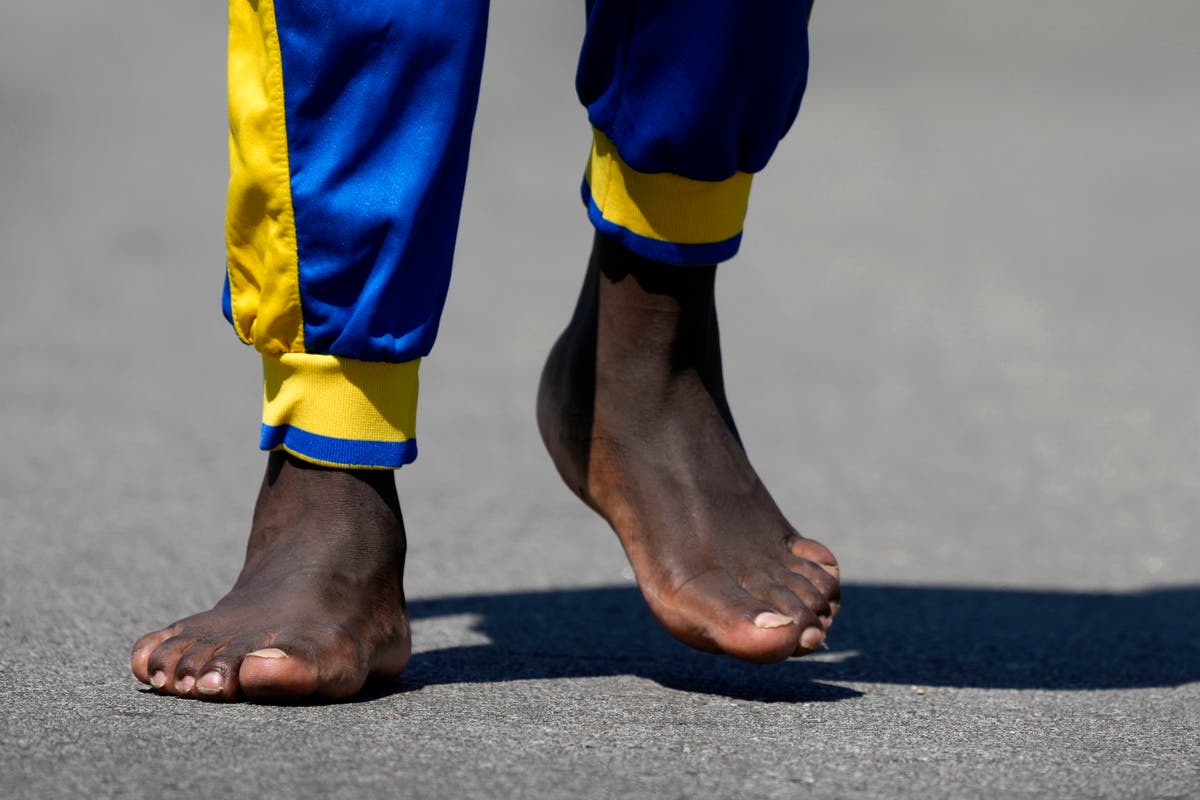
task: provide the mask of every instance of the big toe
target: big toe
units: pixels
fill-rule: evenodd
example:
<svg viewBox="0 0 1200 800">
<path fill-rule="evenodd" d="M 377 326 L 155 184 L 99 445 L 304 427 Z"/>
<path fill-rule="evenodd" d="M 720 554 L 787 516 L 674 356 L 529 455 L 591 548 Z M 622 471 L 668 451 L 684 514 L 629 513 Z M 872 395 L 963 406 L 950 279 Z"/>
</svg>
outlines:
<svg viewBox="0 0 1200 800">
<path fill-rule="evenodd" d="M 728 576 L 710 573 L 688 583 L 678 595 L 679 604 L 670 618 L 664 620 L 669 630 L 684 642 L 703 649 L 714 649 L 751 662 L 766 663 L 781 661 L 795 654 L 800 637 L 819 621 L 810 613 L 799 619 L 763 599 L 750 594 Z"/>
<path fill-rule="evenodd" d="M 316 698 L 323 700 L 337 700 L 351 697 L 360 691 L 367 680 L 369 664 L 363 658 L 364 653 L 358 643 L 342 634 L 311 639 L 303 637 L 277 641 L 273 646 L 248 653 L 240 665 L 237 677 L 242 693 L 248 698 L 261 701 L 278 702 Z"/>
<path fill-rule="evenodd" d="M 250 652 L 243 660 L 238 671 L 237 679 L 246 697 L 258 700 L 268 700 L 303 699 L 317 694 L 321 688 L 320 671 L 316 663 L 293 647 L 286 648 L 272 647 Z"/>
</svg>

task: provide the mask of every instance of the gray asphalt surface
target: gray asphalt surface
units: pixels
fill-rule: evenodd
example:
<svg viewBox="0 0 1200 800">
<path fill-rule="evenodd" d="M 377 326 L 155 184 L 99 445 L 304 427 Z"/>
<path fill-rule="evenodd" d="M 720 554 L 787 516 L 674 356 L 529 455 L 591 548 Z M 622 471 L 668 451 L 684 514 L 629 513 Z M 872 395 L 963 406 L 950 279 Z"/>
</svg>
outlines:
<svg viewBox="0 0 1200 800">
<path fill-rule="evenodd" d="M 435 354 L 423 367 L 422 458 L 398 477 L 408 525 L 416 653 L 410 671 L 392 688 L 346 705 L 296 708 L 216 706 L 146 695 L 128 672 L 127 653 L 137 635 L 212 604 L 237 574 L 258 474 L 258 359 L 237 344 L 218 313 L 225 159 L 223 6 L 210 3 L 16 3 L 0 5 L 0 796 L 15 798 L 66 796 L 523 797 L 1200 797 L 1200 118 L 1200 6 L 1191 0 L 817 5 L 811 87 L 798 126 L 756 184 L 742 256 L 722 270 L 721 298 L 731 399 L 751 455 L 788 515 L 839 553 L 849 585 L 828 653 L 764 669 L 692 653 L 659 632 L 643 607 L 615 538 L 561 487 L 535 433 L 532 399 L 542 356 L 568 315 L 591 237 L 576 196 L 589 133 L 571 86 L 583 4 L 512 0 L 496 5 L 452 294 Z"/>
</svg>

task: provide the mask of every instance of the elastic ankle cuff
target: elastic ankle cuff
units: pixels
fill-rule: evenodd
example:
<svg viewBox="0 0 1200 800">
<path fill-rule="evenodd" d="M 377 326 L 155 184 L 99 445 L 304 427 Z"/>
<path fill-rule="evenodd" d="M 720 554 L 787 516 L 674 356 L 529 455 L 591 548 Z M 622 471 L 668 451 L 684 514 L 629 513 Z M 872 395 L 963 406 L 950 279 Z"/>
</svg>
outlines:
<svg viewBox="0 0 1200 800">
<path fill-rule="evenodd" d="M 618 239 L 625 248 L 640 256 L 672 264 L 711 264 L 730 259 L 739 249 L 752 178 L 751 173 L 739 172 L 722 181 L 699 181 L 668 173 L 644 173 L 636 171 L 622 160 L 614 144 L 599 130 L 594 130 L 594 141 L 582 188 L 583 199 L 591 222 L 600 233 Z"/>
<path fill-rule="evenodd" d="M 291 353 L 280 356 L 263 355 L 264 379 L 264 405 L 260 447 L 265 450 L 282 449 L 306 461 L 331 467 L 393 469 L 413 461 L 417 454 L 415 434 L 419 359 L 397 364 L 362 361 L 324 355 Z"/>
</svg>

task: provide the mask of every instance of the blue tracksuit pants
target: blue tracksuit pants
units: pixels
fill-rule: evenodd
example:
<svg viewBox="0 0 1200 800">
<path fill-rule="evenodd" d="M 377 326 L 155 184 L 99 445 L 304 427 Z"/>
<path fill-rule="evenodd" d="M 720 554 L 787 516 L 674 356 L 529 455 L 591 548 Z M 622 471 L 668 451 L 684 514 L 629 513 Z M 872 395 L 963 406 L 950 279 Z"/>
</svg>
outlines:
<svg viewBox="0 0 1200 800">
<path fill-rule="evenodd" d="M 481 73 L 488 9 L 486 0 L 230 0 L 229 68 L 230 178 L 227 212 L 227 280 L 223 309 L 239 337 L 260 351 L 264 367 L 264 412 L 260 445 L 333 467 L 395 468 L 414 460 L 419 361 L 433 346 L 448 285 Z M 636 254 L 671 264 L 711 264 L 731 258 L 738 249 L 753 173 L 761 170 L 796 116 L 807 80 L 809 0 L 587 0 L 587 24 L 575 85 L 595 135 L 581 188 L 588 218 L 598 231 Z"/>
</svg>

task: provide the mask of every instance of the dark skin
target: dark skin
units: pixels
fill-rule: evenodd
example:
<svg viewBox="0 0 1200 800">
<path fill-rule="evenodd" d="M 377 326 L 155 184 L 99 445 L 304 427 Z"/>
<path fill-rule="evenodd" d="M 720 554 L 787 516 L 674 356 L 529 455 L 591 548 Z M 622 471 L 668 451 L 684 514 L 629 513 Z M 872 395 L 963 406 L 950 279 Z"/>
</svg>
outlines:
<svg viewBox="0 0 1200 800">
<path fill-rule="evenodd" d="M 566 485 L 609 522 L 622 543 L 650 609 L 669 632 L 692 647 L 757 662 L 773 662 L 819 649 L 839 605 L 837 561 L 824 545 L 801 537 L 783 516 L 751 466 L 740 441 L 725 397 L 714 296 L 715 267 L 676 267 L 641 259 L 598 235 L 575 314 L 546 361 L 538 397 L 538 423 L 547 448 Z M 212 609 L 140 638 L 132 655 L 133 674 L 159 692 L 209 700 L 332 700 L 353 696 L 371 679 L 394 679 L 405 667 L 411 650 L 402 584 L 405 534 L 391 471 L 322 469 L 282 453 L 272 453 L 257 504 L 244 567 L 233 589 Z"/>
<path fill-rule="evenodd" d="M 357 694 L 369 678 L 390 679 L 402 672 L 412 650 L 402 584 L 406 539 L 391 471 L 325 469 L 311 465 L 292 456 L 273 451 L 259 494 L 243 569 L 232 590 L 211 609 L 141 638 L 135 645 L 131 661 L 134 675 L 160 692 L 210 700 L 341 699 Z"/>
</svg>

